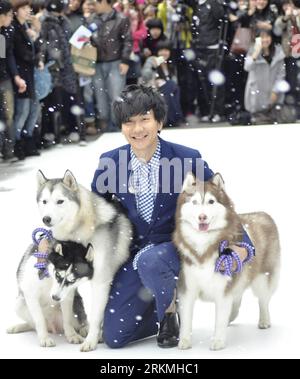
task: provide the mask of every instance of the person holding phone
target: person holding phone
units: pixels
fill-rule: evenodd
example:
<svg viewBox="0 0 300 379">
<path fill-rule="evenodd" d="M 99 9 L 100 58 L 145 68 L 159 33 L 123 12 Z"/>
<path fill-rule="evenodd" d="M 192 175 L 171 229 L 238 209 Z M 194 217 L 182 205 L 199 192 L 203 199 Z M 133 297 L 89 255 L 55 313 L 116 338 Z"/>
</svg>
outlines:
<svg viewBox="0 0 300 379">
<path fill-rule="evenodd" d="M 285 69 L 284 60 L 285 56 L 281 46 L 275 45 L 271 31 L 262 30 L 256 39 L 253 48 L 251 48 L 245 60 L 244 69 L 249 73 L 246 86 L 245 95 L 245 107 L 251 114 L 259 111 L 265 110 L 278 103 L 283 103 L 284 95 L 280 83 L 285 79 Z"/>
</svg>

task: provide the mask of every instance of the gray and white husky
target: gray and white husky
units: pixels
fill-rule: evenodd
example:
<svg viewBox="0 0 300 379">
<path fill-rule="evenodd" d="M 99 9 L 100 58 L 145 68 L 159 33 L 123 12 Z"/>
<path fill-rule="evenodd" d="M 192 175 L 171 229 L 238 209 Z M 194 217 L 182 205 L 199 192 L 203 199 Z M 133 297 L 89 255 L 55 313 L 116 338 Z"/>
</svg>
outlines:
<svg viewBox="0 0 300 379">
<path fill-rule="evenodd" d="M 6 331 L 9 333 L 18 333 L 32 330 L 36 330 L 38 336 L 39 342 L 42 347 L 50 347 L 55 346 L 54 340 L 49 336 L 49 332 L 54 333 L 64 333 L 69 343 L 82 343 L 87 334 L 87 320 L 81 297 L 77 291 L 77 288 L 83 281 L 91 279 L 93 272 L 92 264 L 93 256 L 93 250 L 90 244 L 87 248 L 80 244 L 69 242 L 65 242 L 59 243 L 53 240 L 50 245 L 50 253 L 48 257 L 49 264 L 47 268 L 49 275 L 44 277 L 42 270 L 37 270 L 34 266 L 37 261 L 33 254 L 37 251 L 37 246 L 32 244 L 27 250 L 22 258 L 17 271 L 17 278 L 19 290 L 16 307 L 16 314 L 26 322 L 11 327 Z"/>
<path fill-rule="evenodd" d="M 132 237 L 132 226 L 127 217 L 112 203 L 79 185 L 71 172 L 68 169 L 62 179 L 47 179 L 40 170 L 38 174 L 38 190 L 37 199 L 40 212 L 44 224 L 50 228 L 55 239 L 61 241 L 73 241 L 87 246 L 91 244 L 94 250 L 93 268 L 94 274 L 90 282 L 92 290 L 91 299 L 91 311 L 89 315 L 89 331 L 80 351 L 87 351 L 94 350 L 101 339 L 101 333 L 100 328 L 103 321 L 105 307 L 109 296 L 110 286 L 115 274 L 120 267 L 129 258 L 129 248 Z"/>
<path fill-rule="evenodd" d="M 180 329 L 179 349 L 186 349 L 192 347 L 192 319 L 194 304 L 199 296 L 203 301 L 215 302 L 215 330 L 210 349 L 215 350 L 224 349 L 226 342 L 226 332 L 228 324 L 237 317 L 243 294 L 246 288 L 250 286 L 259 301 L 260 316 L 258 326 L 262 329 L 270 328 L 269 302 L 278 284 L 280 265 L 280 248 L 277 227 L 270 216 L 262 212 L 238 215 L 234 210 L 233 204 L 225 191 L 223 179 L 220 174 L 216 174 L 210 181 L 202 183 L 197 180 L 190 172 L 184 181 L 182 191 L 178 199 L 176 214 L 176 226 L 174 234 L 174 242 L 180 253 L 182 263 L 178 288 L 179 308 L 181 324 Z M 228 240 L 231 245 L 242 240 L 243 225 L 256 249 L 256 255 L 252 262 L 245 264 L 241 273 L 235 275 L 231 278 L 215 272 L 215 266 L 218 255 L 219 241 Z"/>
</svg>

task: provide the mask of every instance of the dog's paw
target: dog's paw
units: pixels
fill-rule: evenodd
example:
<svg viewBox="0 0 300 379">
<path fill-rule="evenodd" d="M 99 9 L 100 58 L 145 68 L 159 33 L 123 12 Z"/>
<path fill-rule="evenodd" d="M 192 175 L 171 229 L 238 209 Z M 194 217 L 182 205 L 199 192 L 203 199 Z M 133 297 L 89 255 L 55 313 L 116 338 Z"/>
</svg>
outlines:
<svg viewBox="0 0 300 379">
<path fill-rule="evenodd" d="M 97 345 L 97 339 L 96 341 L 90 340 L 85 340 L 81 346 L 80 349 L 81 352 L 88 352 L 96 349 Z"/>
<path fill-rule="evenodd" d="M 258 328 L 261 329 L 267 329 L 271 327 L 271 326 L 270 322 L 266 321 L 260 321 L 258 325 Z"/>
<path fill-rule="evenodd" d="M 217 339 L 213 339 L 210 345 L 210 350 L 215 351 L 221 350 L 225 348 L 226 346 L 225 340 Z"/>
<path fill-rule="evenodd" d="M 178 348 L 182 350 L 190 349 L 192 346 L 191 339 L 185 338 L 183 338 L 179 340 Z"/>
<path fill-rule="evenodd" d="M 67 341 L 72 344 L 79 344 L 84 342 L 84 338 L 80 335 L 76 333 L 74 333 L 74 334 L 66 336 Z"/>
<path fill-rule="evenodd" d="M 19 324 L 11 326 L 12 327 L 7 328 L 6 332 L 9 334 L 13 334 L 25 332 L 32 330 L 34 329 L 28 324 L 24 323 L 23 324 Z"/>
<path fill-rule="evenodd" d="M 85 326 L 81 327 L 78 331 L 78 332 L 80 335 L 81 336 L 85 338 L 86 338 L 86 337 L 88 334 L 88 326 Z"/>
<path fill-rule="evenodd" d="M 54 341 L 51 337 L 44 337 L 46 338 L 42 338 L 39 340 L 41 348 L 42 347 L 52 347 L 56 346 L 55 342 Z"/>
<path fill-rule="evenodd" d="M 9 334 L 14 334 L 19 333 L 21 332 L 19 326 L 20 325 L 16 325 L 12 326 L 6 329 L 6 332 Z"/>
</svg>

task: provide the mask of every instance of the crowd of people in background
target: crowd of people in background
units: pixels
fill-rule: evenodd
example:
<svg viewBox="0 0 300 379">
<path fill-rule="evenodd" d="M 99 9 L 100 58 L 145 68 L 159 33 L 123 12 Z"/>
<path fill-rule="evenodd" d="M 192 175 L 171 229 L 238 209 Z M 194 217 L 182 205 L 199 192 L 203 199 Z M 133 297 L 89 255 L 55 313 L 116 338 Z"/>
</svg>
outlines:
<svg viewBox="0 0 300 379">
<path fill-rule="evenodd" d="M 294 0 L 126 0 L 0 0 L 0 150 L 2 161 L 22 160 L 29 156 L 40 155 L 41 150 L 65 143 L 77 143 L 84 147 L 92 136 L 96 137 L 107 131 L 116 132 L 111 106 L 126 85 L 143 84 L 156 87 L 168 104 L 167 127 L 183 127 L 205 123 L 228 122 L 232 124 L 246 124 L 257 123 L 261 120 L 286 122 L 300 118 L 300 0 Z M 84 46 L 91 46 L 95 51 L 92 75 L 79 73 L 74 64 L 73 48 L 69 39 L 84 25 L 90 33 L 88 37 L 82 35 Z"/>
</svg>

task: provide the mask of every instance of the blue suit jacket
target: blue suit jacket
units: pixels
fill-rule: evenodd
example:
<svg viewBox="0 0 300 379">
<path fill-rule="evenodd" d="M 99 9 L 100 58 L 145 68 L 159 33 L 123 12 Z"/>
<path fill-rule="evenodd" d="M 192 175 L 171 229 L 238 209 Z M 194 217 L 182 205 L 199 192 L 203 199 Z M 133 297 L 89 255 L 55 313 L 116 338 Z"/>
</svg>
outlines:
<svg viewBox="0 0 300 379">
<path fill-rule="evenodd" d="M 174 169 L 170 173 L 170 191 L 167 193 L 158 192 L 155 203 L 152 218 L 152 222 L 149 224 L 139 217 L 136 206 L 135 194 L 130 192 L 130 188 L 128 188 L 128 181 L 131 171 L 129 166 L 130 156 L 130 145 L 126 145 L 100 155 L 100 163 L 105 162 L 102 166 L 96 170 L 91 187 L 92 191 L 104 197 L 108 200 L 111 200 L 113 195 L 121 204 L 126 211 L 128 216 L 135 228 L 135 237 L 130 251 L 134 254 L 144 246 L 150 243 L 158 244 L 164 242 L 171 241 L 175 225 L 175 213 L 177 200 L 179 193 L 175 193 L 174 189 L 181 185 L 186 173 L 182 163 L 182 175 L 177 174 L 174 179 Z M 206 162 L 202 160 L 201 155 L 198 151 L 185 146 L 180 145 L 165 141 L 160 138 L 161 148 L 161 159 L 166 158 L 171 161 L 174 158 L 178 158 L 183 162 L 187 158 L 191 165 L 192 172 L 196 175 L 196 163 L 203 167 L 203 180 L 208 180 L 213 176 L 213 172 L 208 166 Z M 103 188 L 97 181 L 100 175 L 107 171 L 109 179 L 105 180 Z M 162 168 L 160 165 L 159 178 L 159 188 L 161 189 L 163 184 L 162 179 Z M 252 244 L 246 233 L 244 235 L 244 241 Z M 128 159 L 120 159 L 120 152 Z M 180 179 L 180 183 L 176 182 Z"/>
</svg>

